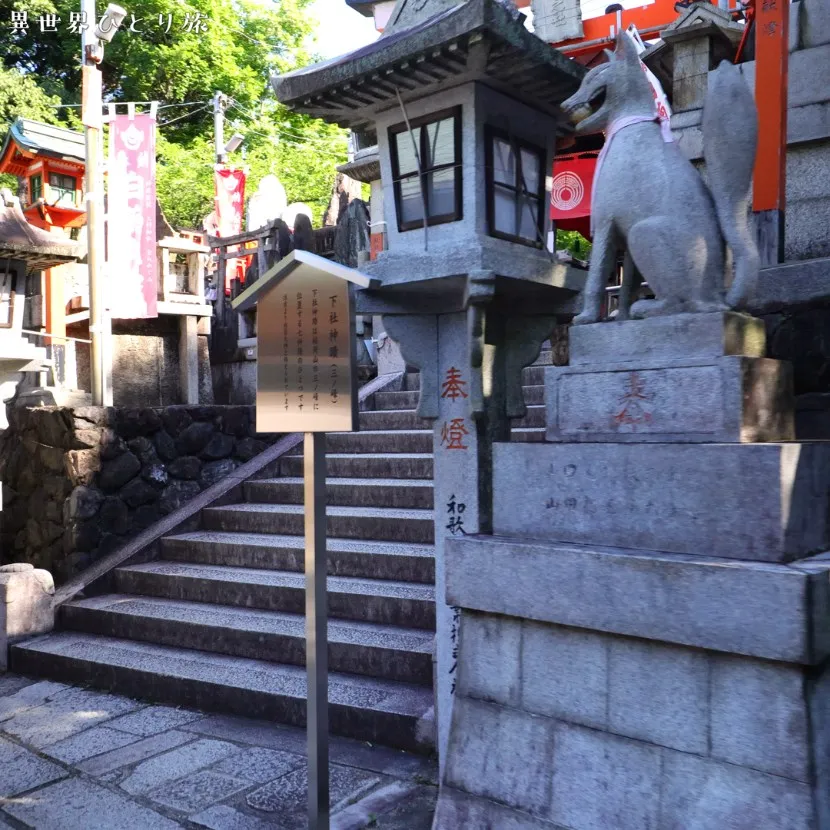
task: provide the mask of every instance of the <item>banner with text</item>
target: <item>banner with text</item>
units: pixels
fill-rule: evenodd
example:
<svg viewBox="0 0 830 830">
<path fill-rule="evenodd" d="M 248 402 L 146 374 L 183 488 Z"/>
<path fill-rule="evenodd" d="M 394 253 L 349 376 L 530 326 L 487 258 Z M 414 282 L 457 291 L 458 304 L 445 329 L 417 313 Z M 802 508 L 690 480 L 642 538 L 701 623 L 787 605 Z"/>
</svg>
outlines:
<svg viewBox="0 0 830 830">
<path fill-rule="evenodd" d="M 110 123 L 107 220 L 108 274 L 109 300 L 112 318 L 124 319 L 157 317 L 158 274 L 156 224 L 155 140 L 156 119 L 148 114 L 117 115 Z"/>
<path fill-rule="evenodd" d="M 215 207 L 219 237 L 227 237 L 242 234 L 245 184 L 246 177 L 244 170 L 216 167 L 215 172 Z M 233 279 L 239 279 L 244 280 L 244 258 L 228 260 L 226 268 L 225 285 L 225 294 L 230 296 L 230 284 Z"/>
</svg>

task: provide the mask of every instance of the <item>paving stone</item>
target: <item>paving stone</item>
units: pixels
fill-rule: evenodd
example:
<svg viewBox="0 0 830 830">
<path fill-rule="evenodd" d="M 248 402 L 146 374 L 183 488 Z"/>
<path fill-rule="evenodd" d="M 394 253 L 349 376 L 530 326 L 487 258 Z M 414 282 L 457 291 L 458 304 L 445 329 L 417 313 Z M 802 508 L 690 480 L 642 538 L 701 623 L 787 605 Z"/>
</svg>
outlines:
<svg viewBox="0 0 830 830">
<path fill-rule="evenodd" d="M 521 806 L 529 812 L 543 815 L 549 809 L 551 769 L 554 749 L 553 741 L 555 721 L 505 707 L 458 697 L 454 700 L 450 741 L 445 770 L 446 783 L 468 792 L 512 806 Z"/>
<path fill-rule="evenodd" d="M 553 768 L 552 809 L 550 816 L 554 823 L 576 830 L 639 830 L 658 827 L 658 815 L 660 784 L 660 749 L 627 739 L 567 724 L 559 724 L 556 731 Z"/>
<path fill-rule="evenodd" d="M 110 729 L 106 725 L 85 730 L 71 737 L 51 745 L 44 750 L 45 753 L 67 764 L 74 764 L 85 759 L 100 755 L 138 741 L 139 737 Z"/>
<path fill-rule="evenodd" d="M 728 764 L 666 750 L 664 754 L 661 802 L 660 830 L 721 830 L 750 828 L 754 830 L 801 830 L 813 826 L 812 803 L 809 785 Z"/>
<path fill-rule="evenodd" d="M 108 725 L 114 729 L 145 737 L 169 730 L 178 728 L 185 724 L 203 717 L 203 713 L 163 706 L 152 706 L 111 721 Z"/>
<path fill-rule="evenodd" d="M 24 748 L 0 737 L 0 798 L 10 798 L 20 793 L 34 789 L 48 783 L 64 777 L 67 773 L 62 767 L 40 758 Z"/>
<path fill-rule="evenodd" d="M 170 731 L 141 740 L 82 762 L 78 765 L 78 769 L 95 776 L 103 776 L 129 765 L 135 764 L 194 740 L 194 735 L 176 731 Z"/>
<path fill-rule="evenodd" d="M 462 616 L 460 627 L 460 641 L 465 657 L 459 661 L 458 694 L 490 702 L 515 705 L 518 701 L 520 688 L 520 676 L 519 663 L 522 628 L 520 620 L 464 612 Z"/>
<path fill-rule="evenodd" d="M 234 716 L 210 715 L 186 725 L 183 729 L 190 732 L 289 752 L 305 756 L 307 749 L 307 739 L 305 729 Z M 398 778 L 424 777 L 431 780 L 438 773 L 435 762 L 424 756 L 345 738 L 330 736 L 330 759 L 332 763 L 359 768 Z"/>
<path fill-rule="evenodd" d="M 0 722 L 7 720 L 28 709 L 41 705 L 56 694 L 69 688 L 67 685 L 48 681 L 43 681 L 27 685 L 12 693 L 0 698 Z"/>
<path fill-rule="evenodd" d="M 139 794 L 146 793 L 164 783 L 173 781 L 211 765 L 237 751 L 239 747 L 227 742 L 205 739 L 175 749 L 142 762 L 133 771 L 120 785 L 129 794 Z"/>
<path fill-rule="evenodd" d="M 290 814 L 305 814 L 307 805 L 308 778 L 306 765 L 296 770 L 248 794 L 245 800 L 250 807 L 267 813 L 278 813 L 280 817 Z M 364 771 L 330 764 L 330 802 L 333 813 L 336 808 L 355 800 L 382 781 L 381 777 Z"/>
<path fill-rule="evenodd" d="M 284 825 L 276 828 L 273 820 L 265 820 L 242 812 L 229 805 L 217 805 L 189 817 L 189 821 L 197 825 L 209 828 L 213 830 L 280 830 Z"/>
<path fill-rule="evenodd" d="M 57 693 L 44 704 L 26 709 L 5 722 L 3 729 L 23 741 L 37 748 L 43 748 L 69 737 L 109 719 L 136 709 L 140 704 L 126 698 L 82 689 L 73 688 Z"/>
<path fill-rule="evenodd" d="M 478 798 L 448 786 L 443 786 L 437 803 L 433 825 L 425 825 L 433 830 L 510 830 L 562 830 L 562 828 L 542 819 L 483 798 Z M 408 830 L 409 824 L 385 824 L 382 816 L 376 827 L 391 830 Z"/>
<path fill-rule="evenodd" d="M 714 656 L 712 663 L 711 703 L 712 709 L 711 757 L 802 781 L 810 780 L 807 706 L 804 673 L 800 668 L 728 656 Z"/>
<path fill-rule="evenodd" d="M 330 830 L 363 830 L 368 827 L 390 830 L 431 830 L 438 791 L 435 786 L 419 786 L 399 781 L 395 781 L 374 791 L 357 802 L 336 813 L 331 819 Z M 465 825 L 471 827 L 478 825 Z"/>
<path fill-rule="evenodd" d="M 182 778 L 172 783 L 166 783 L 146 794 L 150 799 L 178 811 L 187 812 L 201 810 L 238 792 L 251 786 L 251 782 L 219 774 L 210 770 L 204 770 L 193 775 Z"/>
<path fill-rule="evenodd" d="M 305 765 L 305 758 L 297 754 L 258 747 L 253 749 L 247 749 L 237 755 L 228 758 L 212 768 L 216 772 L 237 777 L 253 783 L 264 783 L 285 775 Z"/>
<path fill-rule="evenodd" d="M 4 805 L 5 811 L 28 827 L 44 830 L 135 830 L 142 828 L 157 830 L 177 830 L 181 825 L 119 794 L 91 782 L 78 778 L 73 778 L 38 790 L 38 798 L 20 799 Z"/>
<path fill-rule="evenodd" d="M 521 708 L 527 711 L 584 725 L 604 727 L 607 720 L 609 637 L 596 633 L 524 621 L 522 629 L 522 685 Z"/>
<path fill-rule="evenodd" d="M 35 684 L 37 681 L 30 678 L 18 676 L 10 673 L 10 675 L 0 675 L 0 698 L 13 695 L 28 686 Z"/>
<path fill-rule="evenodd" d="M 609 698 L 608 729 L 615 733 L 687 752 L 707 755 L 709 731 L 709 690 L 710 668 L 708 655 L 704 652 L 642 641 L 616 638 L 610 641 L 608 694 Z"/>
</svg>

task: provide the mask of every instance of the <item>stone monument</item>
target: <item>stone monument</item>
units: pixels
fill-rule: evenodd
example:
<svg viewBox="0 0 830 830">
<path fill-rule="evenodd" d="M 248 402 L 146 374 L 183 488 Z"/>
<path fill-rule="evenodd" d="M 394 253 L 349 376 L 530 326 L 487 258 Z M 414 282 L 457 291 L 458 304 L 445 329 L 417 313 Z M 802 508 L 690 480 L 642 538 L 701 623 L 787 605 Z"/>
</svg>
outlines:
<svg viewBox="0 0 830 830">
<path fill-rule="evenodd" d="M 290 107 L 377 136 L 388 247 L 360 269 L 380 282 L 376 288 L 356 292 L 356 312 L 382 316 L 382 328 L 399 344 L 406 364 L 420 369 L 419 415 L 433 426 L 437 629 L 436 691 L 438 750 L 443 762 L 456 679 L 457 613 L 445 601 L 444 540 L 493 529 L 492 442 L 510 440 L 510 421 L 526 414 L 521 385 L 521 369 L 533 362 L 560 317 L 572 317 L 572 304 L 584 281 L 580 272 L 556 261 L 546 245 L 550 231 L 546 174 L 551 167 L 555 140 L 562 127 L 559 104 L 576 90 L 585 71 L 525 29 L 518 12 L 497 0 L 399 0 L 383 38 L 355 53 L 272 80 L 278 99 Z"/>
<path fill-rule="evenodd" d="M 634 241 L 634 259 L 657 291 L 658 305 L 641 306 L 648 319 L 595 323 L 595 298 L 588 296 L 582 325 L 571 328 L 570 366 L 546 368 L 547 444 L 494 444 L 492 531 L 446 540 L 446 602 L 460 610 L 457 687 L 435 830 L 476 827 L 485 830 L 830 830 L 830 553 L 830 442 L 795 442 L 790 365 L 767 358 L 763 322 L 725 308 L 720 287 L 709 281 L 716 308 L 685 303 L 684 293 L 707 282 L 699 262 L 663 253 L 663 282 L 659 281 L 660 256 Z M 722 263 L 723 204 L 737 205 L 742 195 L 727 180 L 711 180 L 721 228 L 698 215 L 700 252 L 707 244 Z M 616 192 L 616 217 L 641 211 L 643 205 L 625 205 Z M 608 252 L 602 245 L 591 277 L 596 280 Z M 618 167 L 608 191 L 627 179 Z M 651 206 L 672 210 L 665 199 Z M 714 236 L 703 240 L 707 222 Z"/>
</svg>

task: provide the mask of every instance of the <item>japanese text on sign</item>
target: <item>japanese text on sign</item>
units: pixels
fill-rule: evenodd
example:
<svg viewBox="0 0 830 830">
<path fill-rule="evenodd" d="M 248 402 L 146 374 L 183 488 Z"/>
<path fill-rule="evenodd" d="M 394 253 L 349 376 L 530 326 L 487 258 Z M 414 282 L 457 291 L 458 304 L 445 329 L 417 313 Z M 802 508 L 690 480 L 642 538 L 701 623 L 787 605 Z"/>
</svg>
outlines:
<svg viewBox="0 0 830 830">
<path fill-rule="evenodd" d="M 273 292 L 260 299 L 258 314 L 258 361 L 257 430 L 267 432 L 345 431 L 353 429 L 352 351 L 348 283 L 336 277 L 321 277 L 318 283 L 288 275 Z"/>
</svg>

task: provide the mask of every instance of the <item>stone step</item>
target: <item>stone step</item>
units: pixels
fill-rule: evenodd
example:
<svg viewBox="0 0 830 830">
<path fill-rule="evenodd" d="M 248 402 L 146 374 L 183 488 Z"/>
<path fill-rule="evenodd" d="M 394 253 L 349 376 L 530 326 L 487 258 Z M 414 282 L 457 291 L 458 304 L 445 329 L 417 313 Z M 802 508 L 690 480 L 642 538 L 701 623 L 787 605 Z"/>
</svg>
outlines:
<svg viewBox="0 0 830 830">
<path fill-rule="evenodd" d="M 538 364 L 523 369 L 522 376 L 522 383 L 525 385 L 544 385 L 544 375 L 545 365 L 536 363 Z M 420 390 L 420 373 L 411 373 L 406 375 L 405 388 L 410 391 L 415 390 Z M 381 395 L 386 393 L 377 393 L 376 397 Z"/>
<path fill-rule="evenodd" d="M 381 409 L 374 411 L 368 411 L 361 413 L 360 420 L 361 430 L 432 430 L 432 421 L 420 418 L 414 409 L 409 408 L 395 409 Z M 389 393 L 408 395 L 413 393 Z"/>
<path fill-rule="evenodd" d="M 516 430 L 528 428 L 540 428 L 544 430 L 546 426 L 545 409 L 545 405 L 527 405 L 527 415 L 523 418 L 511 420 L 511 433 L 515 434 Z"/>
<path fill-rule="evenodd" d="M 305 594 L 305 576 L 301 573 L 206 565 L 158 560 L 116 569 L 116 591 L 123 593 L 300 614 L 304 612 Z M 328 577 L 328 601 L 330 617 L 388 625 L 404 626 L 432 630 L 435 624 L 434 587 L 430 585 L 344 577 Z"/>
<path fill-rule="evenodd" d="M 408 510 L 392 508 L 348 507 L 330 506 L 326 508 L 327 534 L 332 537 L 432 544 L 434 540 L 433 510 Z M 255 503 L 242 503 L 228 506 L 206 508 L 202 512 L 202 523 L 205 530 L 238 531 L 252 533 L 275 533 L 289 535 L 300 535 L 304 533 L 304 505 L 279 505 Z"/>
<path fill-rule="evenodd" d="M 433 476 L 433 458 L 430 446 L 430 452 L 418 453 L 397 453 L 393 454 L 375 453 L 367 453 L 358 455 L 346 453 L 328 453 L 326 459 L 327 477 L 362 478 L 427 479 L 431 481 Z M 279 476 L 303 477 L 303 457 L 294 455 L 280 458 Z"/>
<path fill-rule="evenodd" d="M 368 430 L 350 433 L 329 433 L 326 437 L 326 452 L 336 453 L 428 453 L 432 451 L 432 428 L 409 430 Z"/>
<path fill-rule="evenodd" d="M 530 442 L 534 443 L 545 442 L 546 438 L 546 431 L 544 427 L 521 427 L 511 429 L 511 441 L 515 443 L 526 443 Z"/>
<path fill-rule="evenodd" d="M 305 620 L 304 615 L 116 594 L 75 601 L 61 608 L 62 627 L 77 631 L 183 648 L 213 652 L 299 666 L 305 666 Z M 332 620 L 328 625 L 328 658 L 330 671 L 362 675 L 429 686 L 432 682 L 432 653 L 434 637 L 433 632 L 356 622 Z"/>
<path fill-rule="evenodd" d="M 365 421 L 367 428 L 378 429 L 417 429 L 427 425 L 431 426 L 431 422 L 418 417 L 414 410 L 381 410 L 362 413 L 361 418 L 361 424 Z M 529 411 L 526 418 L 514 421 L 513 426 L 528 426 L 545 427 L 545 410 L 544 405 L 528 405 Z"/>
<path fill-rule="evenodd" d="M 333 478 L 326 481 L 326 505 L 433 509 L 433 483 L 425 480 L 389 479 Z M 304 499 L 304 480 L 300 476 L 249 481 L 244 486 L 245 497 L 248 502 L 279 504 L 302 504 Z"/>
<path fill-rule="evenodd" d="M 414 391 L 380 392 L 374 395 L 374 409 L 364 414 L 373 414 L 380 411 L 397 410 L 409 410 L 414 411 L 418 404 L 420 391 Z"/>
<path fill-rule="evenodd" d="M 306 673 L 304 668 L 205 652 L 134 642 L 75 632 L 61 632 L 30 640 L 13 648 L 11 656 L 13 671 L 102 688 L 131 697 L 305 726 Z M 432 690 L 419 686 L 331 672 L 328 685 L 330 730 L 335 734 L 409 750 L 417 750 L 416 725 L 433 704 Z"/>
<path fill-rule="evenodd" d="M 375 428 L 395 428 L 393 427 L 380 427 L 381 422 L 371 419 L 382 412 L 395 411 L 405 411 L 410 410 L 414 413 L 419 401 L 419 391 L 402 391 L 400 392 L 385 392 L 377 393 L 374 397 L 374 408 L 360 415 L 372 416 L 366 423 L 378 424 Z M 539 383 L 534 385 L 527 385 L 523 386 L 525 402 L 528 406 L 544 404 L 544 392 L 543 377 L 540 376 Z M 417 423 L 423 426 L 429 423 L 414 415 L 417 419 Z"/>
<path fill-rule="evenodd" d="M 284 571 L 304 572 L 304 536 L 296 536 L 203 531 L 196 532 L 166 537 L 161 540 L 161 554 L 164 559 L 205 564 Z M 405 543 L 362 541 L 328 538 L 327 543 L 329 575 L 432 584 L 436 575 L 433 546 Z"/>
</svg>

